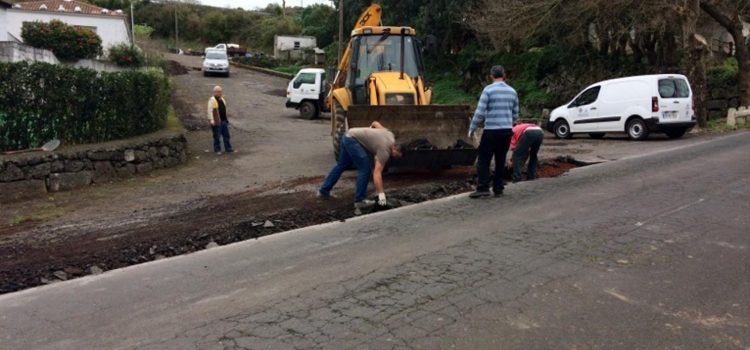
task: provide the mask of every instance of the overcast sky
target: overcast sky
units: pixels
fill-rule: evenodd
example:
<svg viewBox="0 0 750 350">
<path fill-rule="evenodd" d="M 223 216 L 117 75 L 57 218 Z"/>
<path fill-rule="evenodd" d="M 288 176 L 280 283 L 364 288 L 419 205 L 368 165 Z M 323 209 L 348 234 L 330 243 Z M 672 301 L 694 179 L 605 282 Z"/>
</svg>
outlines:
<svg viewBox="0 0 750 350">
<path fill-rule="evenodd" d="M 221 7 L 228 7 L 235 8 L 240 7 L 247 10 L 258 8 L 265 8 L 268 4 L 273 3 L 281 4 L 282 0 L 198 0 L 202 3 L 206 5 Z M 287 0 L 287 6 L 300 6 L 301 4 L 305 6 L 316 3 L 323 3 L 332 4 L 331 0 Z"/>
</svg>

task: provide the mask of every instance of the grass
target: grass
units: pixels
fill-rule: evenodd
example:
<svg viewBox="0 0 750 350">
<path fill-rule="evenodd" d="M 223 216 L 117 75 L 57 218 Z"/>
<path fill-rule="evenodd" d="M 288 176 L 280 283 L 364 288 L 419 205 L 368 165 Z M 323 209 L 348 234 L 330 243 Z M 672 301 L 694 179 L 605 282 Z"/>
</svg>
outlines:
<svg viewBox="0 0 750 350">
<path fill-rule="evenodd" d="M 460 87 L 460 80 L 456 77 L 451 76 L 436 81 L 432 87 L 432 103 L 440 105 L 468 105 L 475 106 L 477 102 L 478 97 L 467 93 Z"/>
<path fill-rule="evenodd" d="M 34 221 L 44 221 L 48 220 L 62 216 L 66 211 L 62 208 L 52 205 L 47 208 L 33 214 L 29 215 L 23 215 L 19 214 L 15 215 L 11 222 L 11 226 L 19 225 L 27 222 Z"/>
<path fill-rule="evenodd" d="M 710 132 L 722 133 L 726 132 L 730 132 L 740 130 L 745 130 L 750 129 L 750 123 L 738 124 L 734 127 L 727 125 L 726 118 L 717 119 L 709 120 L 705 129 Z"/>
<path fill-rule="evenodd" d="M 172 131 L 180 132 L 184 129 L 182 125 L 176 115 L 175 109 L 171 106 L 170 105 L 169 109 L 165 126 L 165 129 Z"/>
<path fill-rule="evenodd" d="M 302 69 L 304 68 L 303 65 L 293 64 L 295 65 L 283 66 L 278 67 L 271 69 L 278 72 L 280 72 L 295 75 Z"/>
</svg>

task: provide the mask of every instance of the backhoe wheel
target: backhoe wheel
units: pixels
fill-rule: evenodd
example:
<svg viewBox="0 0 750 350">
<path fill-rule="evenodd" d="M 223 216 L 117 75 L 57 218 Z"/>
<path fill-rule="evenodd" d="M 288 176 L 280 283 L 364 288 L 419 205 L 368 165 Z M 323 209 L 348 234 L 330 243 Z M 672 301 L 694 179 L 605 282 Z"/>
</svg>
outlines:
<svg viewBox="0 0 750 350">
<path fill-rule="evenodd" d="M 310 120 L 315 119 L 318 115 L 317 109 L 315 105 L 311 102 L 309 101 L 305 101 L 300 105 L 299 110 L 300 114 L 302 118 Z"/>
<path fill-rule="evenodd" d="M 333 136 L 333 143 L 335 158 L 338 161 L 342 139 L 347 130 L 346 127 L 346 112 L 343 108 L 338 102 L 334 100 L 333 105 L 332 111 L 333 113 L 332 118 L 335 123 L 335 132 Z"/>
</svg>

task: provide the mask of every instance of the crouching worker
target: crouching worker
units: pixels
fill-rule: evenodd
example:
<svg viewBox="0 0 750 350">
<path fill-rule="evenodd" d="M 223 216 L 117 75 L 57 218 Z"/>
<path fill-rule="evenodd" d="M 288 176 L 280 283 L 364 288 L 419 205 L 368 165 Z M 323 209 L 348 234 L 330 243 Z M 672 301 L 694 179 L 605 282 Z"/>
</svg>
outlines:
<svg viewBox="0 0 750 350">
<path fill-rule="evenodd" d="M 532 180 L 536 179 L 538 162 L 538 153 L 542 144 L 544 136 L 543 130 L 537 125 L 533 123 L 520 123 L 513 127 L 513 134 L 510 148 L 512 152 L 512 168 L 513 166 L 512 180 L 514 183 L 522 180 L 522 167 L 528 158 L 528 163 L 527 174 L 528 180 Z"/>
<path fill-rule="evenodd" d="M 378 194 L 378 205 L 386 206 L 387 202 L 384 190 L 382 175 L 383 169 L 390 158 L 399 159 L 402 155 L 402 149 L 396 144 L 394 134 L 375 120 L 369 128 L 352 128 L 342 137 L 338 161 L 336 166 L 332 169 L 322 184 L 318 192 L 318 198 L 330 198 L 330 193 L 344 171 L 353 166 L 357 169 L 357 174 L 354 206 L 356 215 L 361 214 L 361 209 L 375 205 L 374 201 L 366 200 L 368 184 L 372 176 L 375 189 Z"/>
</svg>

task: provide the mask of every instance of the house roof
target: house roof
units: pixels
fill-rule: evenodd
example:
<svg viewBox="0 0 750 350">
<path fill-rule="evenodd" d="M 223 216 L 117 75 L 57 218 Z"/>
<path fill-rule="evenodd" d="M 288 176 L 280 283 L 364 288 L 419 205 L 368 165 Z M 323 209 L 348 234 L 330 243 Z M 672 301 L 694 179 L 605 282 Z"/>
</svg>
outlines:
<svg viewBox="0 0 750 350">
<path fill-rule="evenodd" d="M 72 0 L 39 0 L 35 1 L 24 1 L 13 4 L 12 8 L 20 10 L 33 11 L 61 12 L 74 13 L 89 15 L 122 17 L 123 14 L 121 10 L 114 11 L 99 7 L 82 1 Z"/>
<path fill-rule="evenodd" d="M 0 7 L 10 7 L 14 4 L 7 0 L 0 0 Z"/>
</svg>

